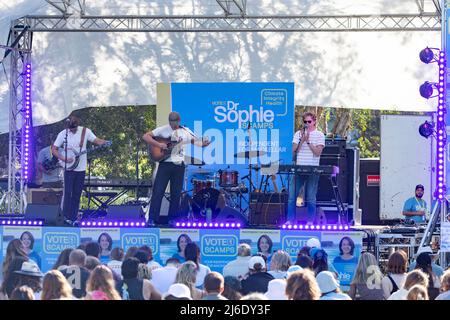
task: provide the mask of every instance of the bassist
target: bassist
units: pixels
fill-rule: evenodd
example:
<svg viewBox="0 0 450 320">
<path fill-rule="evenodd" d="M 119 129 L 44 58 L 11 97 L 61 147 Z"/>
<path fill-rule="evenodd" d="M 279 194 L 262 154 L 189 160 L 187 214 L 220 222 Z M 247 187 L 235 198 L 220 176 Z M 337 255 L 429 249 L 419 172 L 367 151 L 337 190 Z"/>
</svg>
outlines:
<svg viewBox="0 0 450 320">
<path fill-rule="evenodd" d="M 96 145 L 102 145 L 107 143 L 107 141 L 96 137 L 90 129 L 80 126 L 80 119 L 72 115 L 66 120 L 66 128 L 59 133 L 51 148 L 53 155 L 63 162 L 65 162 L 67 167 L 76 160 L 68 155 L 67 160 L 65 154 L 67 154 L 66 150 L 75 150 L 78 152 L 82 152 L 86 150 L 88 141 Z M 72 224 L 77 218 L 81 194 L 84 185 L 85 173 L 87 165 L 87 155 L 85 153 L 80 156 L 78 165 L 71 170 L 64 170 L 64 183 L 63 204 L 62 209 L 67 223 Z M 58 147 L 62 147 L 62 153 L 58 152 Z"/>
<path fill-rule="evenodd" d="M 203 147 L 209 145 L 209 141 L 198 140 L 186 129 L 180 126 L 180 122 L 181 118 L 179 112 L 171 112 L 169 115 L 169 124 L 157 128 L 143 135 L 143 140 L 153 148 L 158 148 L 166 151 L 171 155 L 160 161 L 158 167 L 154 183 L 150 206 L 150 211 L 148 225 L 151 226 L 157 223 L 162 223 L 159 220 L 162 199 L 169 181 L 170 183 L 170 195 L 169 218 L 176 218 L 179 206 L 182 188 L 185 170 L 185 166 L 184 159 L 186 144 L 191 143 Z M 168 144 L 164 142 L 158 142 L 159 138 L 165 138 L 175 145 L 170 151 Z"/>
</svg>

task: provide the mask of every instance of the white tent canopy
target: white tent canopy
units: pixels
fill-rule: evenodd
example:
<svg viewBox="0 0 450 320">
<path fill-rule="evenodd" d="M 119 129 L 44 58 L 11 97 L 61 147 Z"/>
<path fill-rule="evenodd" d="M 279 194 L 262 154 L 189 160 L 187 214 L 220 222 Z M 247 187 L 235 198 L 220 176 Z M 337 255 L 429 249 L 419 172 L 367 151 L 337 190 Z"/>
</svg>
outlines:
<svg viewBox="0 0 450 320">
<path fill-rule="evenodd" d="M 278 81 L 295 83 L 295 104 L 300 105 L 401 110 L 406 111 L 432 111 L 436 107 L 434 101 L 428 102 L 419 95 L 418 88 L 425 80 L 434 81 L 437 75 L 437 65 L 424 65 L 418 58 L 420 50 L 427 46 L 441 47 L 440 32 L 404 32 L 276 33 L 272 32 L 244 33 L 55 33 L 34 33 L 32 58 L 33 78 L 33 109 L 35 125 L 51 123 L 62 119 L 75 109 L 83 107 L 156 103 L 156 82 L 215 82 L 228 81 L 255 82 Z M 398 13 L 418 13 L 415 0 L 392 1 L 388 0 L 319 0 L 298 1 L 292 0 L 247 0 L 248 15 L 365 14 Z M 101 0 L 86 4 L 86 15 L 152 14 L 169 15 L 193 14 L 202 15 L 222 15 L 223 11 L 215 1 L 153 1 Z M 11 20 L 27 14 L 58 14 L 57 10 L 44 1 L 30 0 L 14 1 L 0 0 L 0 44 L 6 44 Z M 8 131 L 9 87 L 9 74 L 6 68 L 6 74 L 0 69 L 0 132 Z M 10 63 L 6 58 L 5 67 Z"/>
</svg>

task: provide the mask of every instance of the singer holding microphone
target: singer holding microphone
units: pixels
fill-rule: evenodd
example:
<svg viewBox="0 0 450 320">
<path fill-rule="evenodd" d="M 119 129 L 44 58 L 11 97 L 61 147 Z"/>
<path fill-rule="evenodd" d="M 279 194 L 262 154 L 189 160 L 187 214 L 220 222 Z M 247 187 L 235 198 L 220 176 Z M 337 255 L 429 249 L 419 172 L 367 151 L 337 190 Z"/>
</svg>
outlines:
<svg viewBox="0 0 450 320">
<path fill-rule="evenodd" d="M 72 224 L 77 218 L 81 194 L 84 185 L 85 173 L 87 165 L 87 157 L 86 153 L 79 156 L 79 162 L 77 166 L 71 170 L 67 170 L 67 166 L 74 162 L 74 158 L 68 155 L 68 150 L 74 150 L 77 152 L 82 152 L 86 150 L 88 141 L 96 145 L 102 145 L 107 143 L 108 141 L 98 138 L 95 135 L 90 129 L 80 126 L 81 120 L 72 114 L 66 121 L 66 129 L 60 132 L 51 147 L 51 151 L 53 155 L 63 162 L 64 176 L 63 184 L 64 186 L 62 210 L 68 224 Z M 62 152 L 57 151 L 62 147 Z"/>
<path fill-rule="evenodd" d="M 295 165 L 308 166 L 319 166 L 320 158 L 323 149 L 325 145 L 325 135 L 316 128 L 316 115 L 310 112 L 307 112 L 302 115 L 303 125 L 302 129 L 296 132 L 293 139 L 292 151 L 293 150 L 292 158 Z M 311 225 L 314 221 L 316 213 L 316 197 L 320 175 L 316 174 L 300 175 L 296 174 L 290 178 L 288 205 L 288 214 L 286 223 L 296 223 L 296 199 L 302 187 L 305 186 L 305 200 L 307 208 L 307 224 Z"/>
<path fill-rule="evenodd" d="M 153 138 L 158 137 L 169 139 L 173 142 L 178 142 L 171 151 L 169 158 L 160 162 L 159 163 L 155 179 L 153 185 L 153 190 L 151 199 L 148 226 L 152 226 L 156 223 L 161 224 L 159 220 L 162 199 L 168 184 L 170 181 L 170 192 L 169 219 L 176 217 L 179 208 L 185 170 L 185 145 L 189 143 L 204 147 L 211 143 L 202 139 L 197 139 L 192 133 L 192 131 L 180 125 L 181 117 L 178 112 L 170 112 L 168 119 L 170 124 L 161 126 L 144 134 L 143 139 L 145 142 L 153 147 L 160 148 L 164 150 L 168 148 L 167 143 L 159 142 Z"/>
</svg>

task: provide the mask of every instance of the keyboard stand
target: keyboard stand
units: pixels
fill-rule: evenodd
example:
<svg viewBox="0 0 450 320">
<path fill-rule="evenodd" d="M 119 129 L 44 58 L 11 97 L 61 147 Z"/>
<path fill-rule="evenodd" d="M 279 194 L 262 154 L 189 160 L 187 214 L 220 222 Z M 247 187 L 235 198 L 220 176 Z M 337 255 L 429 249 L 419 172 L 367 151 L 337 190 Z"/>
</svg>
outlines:
<svg viewBox="0 0 450 320">
<path fill-rule="evenodd" d="M 90 218 L 96 218 L 98 214 L 102 211 L 106 211 L 109 205 L 114 202 L 127 192 L 127 189 L 121 190 L 122 191 L 114 190 L 88 190 L 86 187 L 84 190 L 86 195 L 88 198 L 88 203 L 92 202 L 97 205 L 97 209 L 90 214 Z M 106 197 L 106 200 L 102 199 Z"/>
</svg>

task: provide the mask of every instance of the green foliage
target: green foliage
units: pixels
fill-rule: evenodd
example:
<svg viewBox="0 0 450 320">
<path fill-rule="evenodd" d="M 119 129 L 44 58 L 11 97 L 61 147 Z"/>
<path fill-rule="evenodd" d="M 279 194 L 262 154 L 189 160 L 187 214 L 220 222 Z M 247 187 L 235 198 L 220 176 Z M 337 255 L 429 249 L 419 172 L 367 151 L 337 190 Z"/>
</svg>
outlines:
<svg viewBox="0 0 450 320">
<path fill-rule="evenodd" d="M 152 173 L 152 169 L 147 154 L 147 147 L 145 143 L 142 139 L 142 135 L 155 127 L 156 117 L 156 106 L 122 106 L 116 107 L 88 108 L 74 111 L 74 114 L 80 117 L 83 121 L 83 125 L 91 129 L 100 138 L 113 141 L 113 145 L 109 149 L 96 151 L 92 156 L 91 171 L 92 176 L 136 179 L 136 161 L 138 156 L 139 179 L 150 179 Z"/>
</svg>

